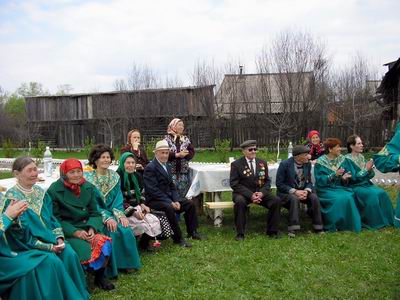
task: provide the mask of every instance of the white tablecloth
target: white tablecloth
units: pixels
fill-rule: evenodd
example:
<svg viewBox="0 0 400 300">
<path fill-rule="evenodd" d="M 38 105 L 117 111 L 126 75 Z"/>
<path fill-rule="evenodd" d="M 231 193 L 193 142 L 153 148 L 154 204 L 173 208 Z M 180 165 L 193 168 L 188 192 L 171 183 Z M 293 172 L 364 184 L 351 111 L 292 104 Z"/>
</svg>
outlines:
<svg viewBox="0 0 400 300">
<path fill-rule="evenodd" d="M 230 174 L 230 164 L 222 163 L 191 163 L 189 164 L 192 174 L 192 183 L 186 196 L 188 198 L 194 197 L 204 192 L 213 192 L 232 191 L 229 180 Z M 276 174 L 279 164 L 272 164 L 268 165 L 269 177 L 271 177 L 271 186 L 275 187 Z"/>
</svg>

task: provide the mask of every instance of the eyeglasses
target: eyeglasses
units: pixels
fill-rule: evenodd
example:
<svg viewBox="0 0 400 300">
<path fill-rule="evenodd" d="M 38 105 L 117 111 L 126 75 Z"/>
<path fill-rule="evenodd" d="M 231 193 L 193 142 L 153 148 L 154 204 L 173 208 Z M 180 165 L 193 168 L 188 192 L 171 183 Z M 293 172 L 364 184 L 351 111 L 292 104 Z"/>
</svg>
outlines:
<svg viewBox="0 0 400 300">
<path fill-rule="evenodd" d="M 256 152 L 257 150 L 257 148 L 255 147 L 253 148 L 248 148 L 247 151 L 252 152 Z"/>
</svg>

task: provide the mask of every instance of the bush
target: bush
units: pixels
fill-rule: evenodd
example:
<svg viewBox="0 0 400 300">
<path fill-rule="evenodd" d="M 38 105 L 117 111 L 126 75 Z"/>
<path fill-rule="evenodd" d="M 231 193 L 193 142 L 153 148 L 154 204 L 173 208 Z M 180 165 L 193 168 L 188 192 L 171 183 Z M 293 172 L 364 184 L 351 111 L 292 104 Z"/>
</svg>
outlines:
<svg viewBox="0 0 400 300">
<path fill-rule="evenodd" d="M 94 138 L 88 137 L 87 136 L 84 140 L 84 146 L 83 150 L 86 156 L 87 159 L 89 156 L 90 151 L 94 145 Z"/>
<path fill-rule="evenodd" d="M 14 152 L 15 144 L 10 140 L 12 139 L 5 139 L 7 140 L 3 141 L 2 146 L 4 152 L 4 156 L 7 158 L 12 158 L 14 156 Z"/>
<path fill-rule="evenodd" d="M 154 137 L 148 140 L 144 143 L 144 148 L 148 158 L 150 160 L 154 158 L 154 153 L 153 151 L 155 147 L 157 142 L 163 138 L 154 138 Z"/>
<path fill-rule="evenodd" d="M 229 139 L 215 139 L 214 142 L 214 146 L 218 157 L 220 162 L 227 162 L 230 151 L 231 140 Z"/>
<path fill-rule="evenodd" d="M 42 141 L 38 141 L 37 143 L 37 147 L 32 148 L 31 151 L 30 155 L 31 157 L 36 159 L 36 164 L 39 165 L 42 161 L 44 153 L 46 149 L 46 143 Z"/>
</svg>

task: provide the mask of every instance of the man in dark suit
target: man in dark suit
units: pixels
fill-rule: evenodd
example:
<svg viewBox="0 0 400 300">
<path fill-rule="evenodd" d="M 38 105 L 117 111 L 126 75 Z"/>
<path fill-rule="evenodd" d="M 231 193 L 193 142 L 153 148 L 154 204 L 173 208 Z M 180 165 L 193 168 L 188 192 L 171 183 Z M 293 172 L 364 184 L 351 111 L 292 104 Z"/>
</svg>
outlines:
<svg viewBox="0 0 400 300">
<path fill-rule="evenodd" d="M 180 199 L 175 186 L 172 180 L 171 172 L 167 164 L 169 153 L 169 148 L 168 143 L 164 140 L 157 142 L 154 152 L 156 157 L 145 167 L 144 174 L 144 183 L 146 200 L 146 204 L 151 208 L 157 210 L 164 211 L 174 233 L 173 238 L 174 243 L 190 248 L 192 246 L 183 238 L 179 223 L 176 217 L 176 213 L 184 213 L 184 217 L 186 225 L 188 236 L 194 239 L 201 240 L 202 238 L 197 231 L 198 223 L 196 211 L 192 201 L 185 199 Z"/>
<path fill-rule="evenodd" d="M 235 225 L 237 233 L 236 240 L 244 240 L 246 221 L 246 216 L 247 208 L 250 203 L 254 203 L 265 207 L 269 209 L 267 219 L 267 225 L 266 232 L 270 237 L 278 237 L 278 226 L 280 218 L 280 199 L 272 194 L 271 189 L 271 181 L 268 175 L 268 167 L 265 161 L 256 158 L 257 149 L 255 140 L 247 140 L 240 145 L 244 156 L 231 164 L 230 181 L 230 185 L 233 190 L 234 213 L 235 219 Z"/>
<path fill-rule="evenodd" d="M 299 215 L 299 203 L 302 202 L 307 204 L 308 208 L 307 212 L 312 219 L 313 227 L 316 233 L 323 233 L 323 226 L 320 209 L 320 203 L 318 198 L 314 191 L 313 184 L 311 180 L 311 164 L 309 161 L 308 154 L 309 150 L 303 145 L 293 147 L 293 157 L 281 162 L 278 169 L 276 179 L 276 184 L 278 191 L 277 195 L 282 199 L 282 206 L 286 207 L 289 211 L 289 218 L 288 233 L 289 237 L 295 237 L 296 231 L 300 230 Z"/>
</svg>

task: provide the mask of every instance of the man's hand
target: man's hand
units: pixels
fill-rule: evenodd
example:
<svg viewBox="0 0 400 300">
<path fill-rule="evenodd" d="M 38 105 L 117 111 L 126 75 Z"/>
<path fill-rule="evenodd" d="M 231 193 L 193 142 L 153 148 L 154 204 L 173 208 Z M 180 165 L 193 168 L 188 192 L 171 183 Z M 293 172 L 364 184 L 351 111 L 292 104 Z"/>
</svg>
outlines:
<svg viewBox="0 0 400 300">
<path fill-rule="evenodd" d="M 260 196 L 260 192 L 256 192 L 252 194 L 251 201 L 254 203 L 259 204 L 262 200 L 262 192 L 261 194 L 261 198 Z"/>
<path fill-rule="evenodd" d="M 306 200 L 307 198 L 308 192 L 304 190 L 296 190 L 294 194 L 296 195 L 298 199 L 302 201 L 302 200 Z"/>
<path fill-rule="evenodd" d="M 174 210 L 179 211 L 181 207 L 180 203 L 178 202 L 172 202 L 172 207 L 173 205 Z"/>
</svg>

